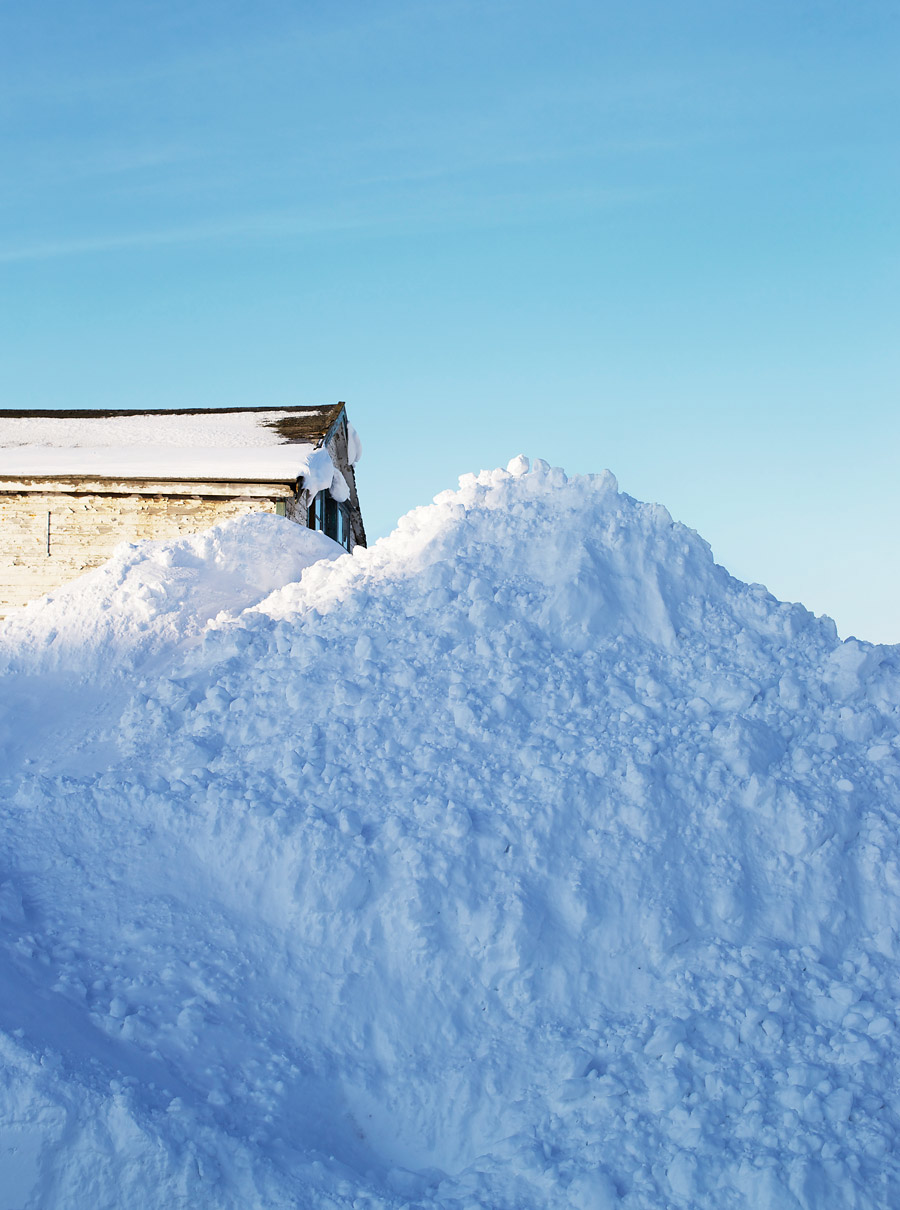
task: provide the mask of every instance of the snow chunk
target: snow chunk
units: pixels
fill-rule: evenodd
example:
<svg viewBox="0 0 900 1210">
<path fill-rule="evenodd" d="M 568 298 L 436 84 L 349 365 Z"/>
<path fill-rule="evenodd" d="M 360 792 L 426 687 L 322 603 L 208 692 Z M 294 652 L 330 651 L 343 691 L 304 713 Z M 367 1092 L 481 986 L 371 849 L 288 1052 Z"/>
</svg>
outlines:
<svg viewBox="0 0 900 1210">
<path fill-rule="evenodd" d="M 358 433 L 354 426 L 348 420 L 347 428 L 348 462 L 350 466 L 354 466 L 361 460 L 362 454 L 362 443 Z"/>
<path fill-rule="evenodd" d="M 350 493 L 349 487 L 342 473 L 335 467 L 329 489 L 331 495 L 337 502 L 343 502 L 349 499 Z"/>
</svg>

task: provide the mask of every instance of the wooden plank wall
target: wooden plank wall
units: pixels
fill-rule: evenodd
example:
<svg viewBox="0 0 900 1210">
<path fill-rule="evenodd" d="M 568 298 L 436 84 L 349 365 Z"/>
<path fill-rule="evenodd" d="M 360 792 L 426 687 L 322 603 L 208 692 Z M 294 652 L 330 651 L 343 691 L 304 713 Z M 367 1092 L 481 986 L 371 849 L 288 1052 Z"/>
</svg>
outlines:
<svg viewBox="0 0 900 1210">
<path fill-rule="evenodd" d="M 25 492 L 0 494 L 0 616 L 21 605 L 38 598 L 106 561 L 120 542 L 172 538 L 186 533 L 199 532 L 218 523 L 256 511 L 275 513 L 277 503 L 287 504 L 288 515 L 295 511 L 292 500 L 242 498 L 238 499 L 147 495 L 101 495 Z"/>
<path fill-rule="evenodd" d="M 350 516 L 351 539 L 350 550 L 357 544 L 366 545 L 366 537 L 358 498 L 354 467 L 350 466 L 348 459 L 348 440 L 346 426 L 342 423 L 333 435 L 326 448 L 335 466 L 341 470 L 350 490 L 350 497 L 347 503 Z"/>
</svg>

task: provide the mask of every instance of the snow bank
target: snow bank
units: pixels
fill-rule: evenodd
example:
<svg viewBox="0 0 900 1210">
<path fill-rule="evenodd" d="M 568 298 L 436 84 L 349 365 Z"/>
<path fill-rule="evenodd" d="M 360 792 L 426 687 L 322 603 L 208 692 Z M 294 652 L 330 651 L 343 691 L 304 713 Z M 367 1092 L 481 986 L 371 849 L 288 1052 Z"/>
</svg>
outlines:
<svg viewBox="0 0 900 1210">
<path fill-rule="evenodd" d="M 11 615 L 0 633 L 0 669 L 27 669 L 32 673 L 67 668 L 95 677 L 113 666 L 117 673 L 143 666 L 148 657 L 159 656 L 168 664 L 175 649 L 184 648 L 201 636 L 213 617 L 234 615 L 263 599 L 284 582 L 299 579 L 305 569 L 318 561 L 334 559 L 345 553 L 341 546 L 323 534 L 278 517 L 257 513 L 206 531 L 176 539 L 121 544 L 107 563 Z"/>
<path fill-rule="evenodd" d="M 695 533 L 619 492 L 612 475 L 567 480 L 560 470 L 516 458 L 507 470 L 468 476 L 369 550 L 310 563 L 305 546 L 265 573 L 286 524 L 249 517 L 196 539 L 124 550 L 111 565 L 2 628 L 3 848 L 0 857 L 1 1154 L 12 1207 L 168 1207 L 715 1208 L 882 1208 L 900 1203 L 896 990 L 898 970 L 898 649 L 837 640 L 833 624 L 730 578 Z M 156 593 L 146 638 L 142 584 Z"/>
</svg>

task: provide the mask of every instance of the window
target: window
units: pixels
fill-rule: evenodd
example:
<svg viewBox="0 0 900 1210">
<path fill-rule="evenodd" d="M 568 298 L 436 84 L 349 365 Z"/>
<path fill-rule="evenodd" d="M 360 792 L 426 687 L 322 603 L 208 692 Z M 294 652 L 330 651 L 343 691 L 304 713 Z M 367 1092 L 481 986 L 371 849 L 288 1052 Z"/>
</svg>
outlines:
<svg viewBox="0 0 900 1210">
<path fill-rule="evenodd" d="M 348 511 L 345 504 L 338 502 L 331 497 L 330 493 L 324 491 L 317 494 L 309 508 L 308 524 L 311 529 L 319 530 L 349 550 L 351 542 L 351 532 Z"/>
<path fill-rule="evenodd" d="M 325 532 L 325 492 L 319 492 L 314 498 L 310 507 L 308 523 L 310 528 Z"/>
</svg>

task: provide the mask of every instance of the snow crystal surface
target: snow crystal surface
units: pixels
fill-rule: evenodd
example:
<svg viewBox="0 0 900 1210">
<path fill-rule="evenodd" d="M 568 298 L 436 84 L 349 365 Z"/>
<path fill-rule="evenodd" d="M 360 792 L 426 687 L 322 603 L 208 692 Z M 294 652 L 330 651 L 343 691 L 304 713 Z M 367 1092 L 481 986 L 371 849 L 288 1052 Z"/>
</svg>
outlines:
<svg viewBox="0 0 900 1210">
<path fill-rule="evenodd" d="M 897 1021 L 900 864 L 898 857 L 898 648 L 838 641 L 832 623 L 729 578 L 701 539 L 660 508 L 621 495 L 611 474 L 578 479 L 520 457 L 409 514 L 389 538 L 349 556 L 321 537 L 272 517 L 247 517 L 191 539 L 121 548 L 110 564 L 0 626 L 2 849 L 0 853 L 0 1166 L 5 1204 L 16 1209 L 334 1207 L 544 1210 L 873 1210 L 900 1205 Z"/>
</svg>

